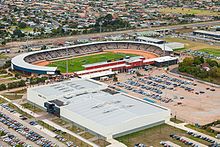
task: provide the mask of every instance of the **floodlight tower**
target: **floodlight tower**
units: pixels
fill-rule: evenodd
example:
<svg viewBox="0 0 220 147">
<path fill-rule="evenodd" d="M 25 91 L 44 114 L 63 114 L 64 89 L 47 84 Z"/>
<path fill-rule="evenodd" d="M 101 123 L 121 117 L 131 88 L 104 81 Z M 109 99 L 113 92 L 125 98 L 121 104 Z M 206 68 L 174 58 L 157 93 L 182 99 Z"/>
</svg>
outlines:
<svg viewBox="0 0 220 147">
<path fill-rule="evenodd" d="M 68 58 L 66 61 L 66 73 L 68 76 Z M 68 53 L 68 48 L 66 48 L 66 53 L 68 57 L 69 51 Z"/>
</svg>

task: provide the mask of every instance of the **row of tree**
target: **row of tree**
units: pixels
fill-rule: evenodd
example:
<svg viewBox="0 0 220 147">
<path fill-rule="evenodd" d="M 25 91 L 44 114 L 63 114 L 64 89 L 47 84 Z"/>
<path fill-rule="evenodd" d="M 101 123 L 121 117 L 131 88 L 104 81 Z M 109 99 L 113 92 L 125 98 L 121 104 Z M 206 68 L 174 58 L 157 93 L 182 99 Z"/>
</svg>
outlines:
<svg viewBox="0 0 220 147">
<path fill-rule="evenodd" d="M 19 80 L 21 81 L 11 82 L 13 83 L 3 84 L 5 83 L 0 84 L 0 91 L 8 89 L 16 88 L 21 87 L 27 86 L 26 85 L 24 80 Z"/>
</svg>

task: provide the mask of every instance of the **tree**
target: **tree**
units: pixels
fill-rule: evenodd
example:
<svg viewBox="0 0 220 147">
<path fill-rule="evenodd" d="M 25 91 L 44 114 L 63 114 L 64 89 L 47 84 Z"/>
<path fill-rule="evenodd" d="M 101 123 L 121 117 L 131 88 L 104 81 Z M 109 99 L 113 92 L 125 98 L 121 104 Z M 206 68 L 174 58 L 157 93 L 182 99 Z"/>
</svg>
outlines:
<svg viewBox="0 0 220 147">
<path fill-rule="evenodd" d="M 5 88 L 7 88 L 5 84 L 0 84 L 0 91 L 5 90 L 7 89 Z"/>
<path fill-rule="evenodd" d="M 193 64 L 198 65 L 200 65 L 202 63 L 200 59 L 200 57 L 194 57 L 194 59 Z M 204 60 L 204 59 L 203 58 L 203 60 Z"/>
<path fill-rule="evenodd" d="M 4 39 L 1 43 L 2 45 L 6 45 L 6 41 Z"/>
<path fill-rule="evenodd" d="M 27 26 L 25 22 L 19 22 L 18 25 L 19 28 L 26 28 Z"/>
<path fill-rule="evenodd" d="M 17 38 L 23 37 L 26 35 L 23 33 L 22 32 L 20 29 L 16 28 L 13 32 L 13 35 L 19 37 Z"/>
</svg>

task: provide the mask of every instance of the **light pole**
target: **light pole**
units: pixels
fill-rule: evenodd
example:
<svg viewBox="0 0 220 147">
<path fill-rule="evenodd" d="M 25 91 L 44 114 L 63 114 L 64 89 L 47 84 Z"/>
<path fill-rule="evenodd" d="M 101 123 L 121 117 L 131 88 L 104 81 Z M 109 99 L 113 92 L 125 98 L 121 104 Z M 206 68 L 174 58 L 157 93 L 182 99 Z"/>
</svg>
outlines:
<svg viewBox="0 0 220 147">
<path fill-rule="evenodd" d="M 101 34 L 102 29 L 103 21 L 100 21 L 99 24 L 100 32 Z"/>
</svg>

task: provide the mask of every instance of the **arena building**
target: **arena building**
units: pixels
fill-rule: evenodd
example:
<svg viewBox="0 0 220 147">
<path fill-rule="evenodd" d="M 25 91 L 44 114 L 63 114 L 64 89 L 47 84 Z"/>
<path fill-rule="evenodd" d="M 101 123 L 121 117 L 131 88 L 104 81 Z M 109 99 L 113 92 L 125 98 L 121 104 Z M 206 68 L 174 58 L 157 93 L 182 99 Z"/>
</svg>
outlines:
<svg viewBox="0 0 220 147">
<path fill-rule="evenodd" d="M 144 42 L 130 41 L 107 41 L 103 42 L 96 42 L 71 46 L 45 50 L 37 51 L 21 54 L 13 58 L 11 63 L 11 67 L 13 70 L 17 70 L 23 72 L 33 74 L 31 73 L 38 74 L 58 74 L 59 72 L 57 68 L 58 67 L 47 67 L 35 65 L 33 64 L 44 61 L 49 61 L 68 58 L 78 56 L 95 53 L 101 52 L 107 50 L 123 49 L 125 50 L 127 49 L 140 50 L 148 52 L 153 53 L 159 56 L 170 55 L 168 54 L 172 53 L 172 49 L 169 47 L 162 44 L 156 44 Z"/>
<path fill-rule="evenodd" d="M 156 104 L 144 101 L 129 95 L 122 93 L 109 89 L 107 85 L 103 83 L 94 80 L 88 79 L 81 79 L 75 78 L 70 80 L 52 84 L 28 88 L 27 93 L 27 100 L 32 103 L 47 110 L 48 112 L 73 122 L 79 126 L 91 132 L 101 136 L 101 137 L 109 139 L 121 136 L 147 128 L 161 124 L 169 120 L 170 114 L 169 110 Z"/>
</svg>

